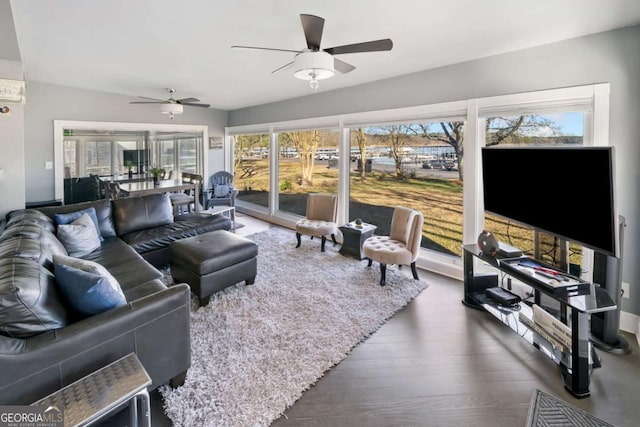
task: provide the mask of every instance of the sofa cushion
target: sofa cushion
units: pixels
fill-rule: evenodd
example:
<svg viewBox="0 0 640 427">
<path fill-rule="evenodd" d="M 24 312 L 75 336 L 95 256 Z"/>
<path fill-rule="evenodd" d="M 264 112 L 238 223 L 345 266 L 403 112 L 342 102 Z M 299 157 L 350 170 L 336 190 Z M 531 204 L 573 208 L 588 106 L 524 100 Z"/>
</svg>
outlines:
<svg viewBox="0 0 640 427">
<path fill-rule="evenodd" d="M 113 214 L 117 235 L 121 236 L 127 233 L 142 230 L 173 223 L 173 211 L 168 193 L 158 193 L 139 197 L 130 197 L 113 200 Z"/>
<path fill-rule="evenodd" d="M 15 226 L 10 229 L 5 230 L 0 241 L 0 258 L 20 258 L 32 260 L 53 272 L 53 266 L 52 259 L 54 254 L 67 255 L 67 251 L 62 244 L 51 232 L 33 224 L 27 224 L 25 225 Z"/>
<path fill-rule="evenodd" d="M 129 302 L 127 291 L 130 288 L 151 280 L 161 278 L 163 274 L 147 262 L 130 246 L 117 237 L 105 239 L 100 248 L 81 258 L 96 262 L 105 267 L 109 272 L 118 281 Z"/>
<path fill-rule="evenodd" d="M 116 236 L 115 228 L 112 217 L 112 209 L 111 200 L 105 199 L 102 200 L 92 201 L 60 206 L 42 207 L 37 209 L 53 220 L 55 213 L 68 213 L 92 207 L 95 209 L 100 229 L 101 234 L 103 238 L 112 237 Z"/>
<path fill-rule="evenodd" d="M 37 224 L 51 232 L 54 233 L 56 228 L 55 223 L 52 219 L 38 210 L 28 209 L 24 209 L 11 212 L 7 215 L 8 219 L 6 226 L 7 229 L 14 225 L 28 223 Z"/>
<path fill-rule="evenodd" d="M 83 316 L 89 316 L 101 313 L 121 306 L 126 304 L 126 300 L 119 286 L 115 280 L 106 276 L 67 265 L 63 264 L 55 264 L 55 273 L 57 285 L 68 304 L 73 308 L 73 310 Z"/>
<path fill-rule="evenodd" d="M 14 338 L 24 338 L 66 326 L 68 322 L 68 315 L 56 287 L 53 274 L 32 260 L 14 257 L 0 259 L 0 333 Z"/>
<path fill-rule="evenodd" d="M 100 247 L 100 242 L 97 229 L 93 221 L 88 214 L 84 213 L 70 224 L 62 224 L 58 226 L 57 236 L 62 243 L 70 256 L 81 256 L 87 254 Z"/>
<path fill-rule="evenodd" d="M 10 228 L 5 229 L 0 236 L 0 240 L 8 239 L 9 238 L 19 236 L 28 237 L 34 239 L 38 239 L 42 237 L 42 235 L 50 236 L 56 238 L 53 232 L 49 231 L 48 227 L 43 227 L 39 224 L 31 222 L 17 222 Z"/>
<path fill-rule="evenodd" d="M 172 223 L 147 229 L 132 232 L 119 236 L 137 252 L 143 254 L 155 250 L 165 248 L 172 242 L 184 238 L 191 237 L 211 231 L 220 230 L 231 230 L 231 220 L 221 215 L 195 214 L 189 215 L 180 215 L 176 217 L 176 221 Z"/>
<path fill-rule="evenodd" d="M 89 216 L 93 223 L 100 241 L 104 240 L 101 234 L 99 223 L 97 217 L 96 211 L 94 207 L 88 207 L 90 208 L 83 209 L 76 211 L 68 213 L 58 213 L 54 214 L 55 221 L 58 226 L 63 225 L 69 224 L 81 217 L 83 214 L 87 214 Z"/>
</svg>

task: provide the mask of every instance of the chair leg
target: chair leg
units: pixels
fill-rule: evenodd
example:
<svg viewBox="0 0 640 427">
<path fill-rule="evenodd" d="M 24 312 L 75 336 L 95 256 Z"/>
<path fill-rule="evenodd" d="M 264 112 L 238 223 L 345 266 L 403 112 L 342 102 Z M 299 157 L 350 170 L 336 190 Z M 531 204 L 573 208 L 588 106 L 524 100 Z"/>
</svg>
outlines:
<svg viewBox="0 0 640 427">
<path fill-rule="evenodd" d="M 385 286 L 386 284 L 386 264 L 380 263 L 381 278 L 380 282 L 380 286 Z"/>
<path fill-rule="evenodd" d="M 324 236 L 322 236 L 321 239 L 321 252 L 324 252 L 325 250 L 326 237 Z"/>
<path fill-rule="evenodd" d="M 411 269 L 413 277 L 415 280 L 419 280 L 418 274 L 417 273 L 416 264 L 417 263 L 413 262 L 411 264 Z"/>
<path fill-rule="evenodd" d="M 331 234 L 332 242 L 333 240 L 333 242 L 334 247 L 337 243 L 335 236 L 335 234 Z"/>
<path fill-rule="evenodd" d="M 301 244 L 301 235 L 300 233 L 296 233 L 296 235 L 297 243 L 296 248 L 299 248 Z"/>
<path fill-rule="evenodd" d="M 367 258 L 368 260 L 368 267 L 371 267 L 372 266 L 372 262 L 373 262 L 371 258 Z"/>
</svg>

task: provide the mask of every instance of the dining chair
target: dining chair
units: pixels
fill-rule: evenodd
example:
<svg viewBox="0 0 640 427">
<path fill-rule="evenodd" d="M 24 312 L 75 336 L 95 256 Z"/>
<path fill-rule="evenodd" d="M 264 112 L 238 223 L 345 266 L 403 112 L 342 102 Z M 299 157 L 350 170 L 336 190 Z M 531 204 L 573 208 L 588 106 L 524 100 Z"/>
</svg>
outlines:
<svg viewBox="0 0 640 427">
<path fill-rule="evenodd" d="M 186 213 L 191 213 L 191 206 L 194 201 L 194 196 L 190 192 L 184 191 L 179 192 L 174 192 L 169 195 L 171 203 L 173 207 L 174 215 L 180 215 L 184 213 L 186 208 Z M 181 182 L 186 184 L 188 183 L 192 183 L 193 178 L 193 174 L 186 172 L 182 172 L 181 177 Z"/>
<path fill-rule="evenodd" d="M 127 197 L 128 193 L 120 188 L 120 187 L 119 183 L 115 182 L 107 182 L 105 184 L 107 196 L 109 199 L 114 200 L 118 199 L 122 197 Z"/>
</svg>

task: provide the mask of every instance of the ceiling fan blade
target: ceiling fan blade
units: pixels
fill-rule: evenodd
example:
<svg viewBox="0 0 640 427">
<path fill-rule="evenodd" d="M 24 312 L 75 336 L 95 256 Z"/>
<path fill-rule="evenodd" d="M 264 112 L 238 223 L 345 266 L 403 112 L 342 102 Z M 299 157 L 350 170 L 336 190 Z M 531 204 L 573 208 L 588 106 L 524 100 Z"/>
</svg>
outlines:
<svg viewBox="0 0 640 427">
<path fill-rule="evenodd" d="M 352 65 L 340 60 L 336 58 L 334 58 L 334 69 L 342 73 L 347 73 L 353 71 L 356 67 Z"/>
<path fill-rule="evenodd" d="M 387 51 L 391 50 L 393 46 L 393 42 L 389 39 L 383 39 L 379 40 L 340 46 L 324 49 L 324 51 L 332 55 L 354 53 L 358 53 L 378 51 Z"/>
<path fill-rule="evenodd" d="M 179 103 L 182 105 L 197 107 L 201 107 L 208 108 L 210 105 L 211 104 L 193 103 Z"/>
<path fill-rule="evenodd" d="M 165 100 L 163 100 L 155 98 L 140 96 L 138 96 L 138 98 L 150 100 L 161 102 L 165 102 Z"/>
<path fill-rule="evenodd" d="M 130 104 L 155 104 L 164 103 L 167 101 L 132 101 L 134 102 L 130 102 Z"/>
<path fill-rule="evenodd" d="M 250 46 L 246 46 L 234 45 L 230 47 L 232 48 L 239 49 L 250 49 L 261 50 L 278 51 L 300 53 L 300 51 L 298 50 L 285 49 L 271 48 L 260 47 Z"/>
<path fill-rule="evenodd" d="M 305 14 L 301 14 L 300 17 L 301 21 L 307 44 L 308 49 L 312 51 L 317 51 L 320 49 L 320 45 L 322 36 L 324 23 L 326 21 L 322 18 L 314 15 Z"/>
<path fill-rule="evenodd" d="M 189 98 L 185 98 L 176 100 L 177 103 L 183 104 L 193 102 L 199 102 L 200 100 L 196 98 L 190 97 Z"/>
<path fill-rule="evenodd" d="M 274 73 L 288 69 L 292 66 L 294 62 L 290 62 L 290 63 L 284 65 L 280 67 L 273 71 L 272 70 L 272 74 Z"/>
</svg>

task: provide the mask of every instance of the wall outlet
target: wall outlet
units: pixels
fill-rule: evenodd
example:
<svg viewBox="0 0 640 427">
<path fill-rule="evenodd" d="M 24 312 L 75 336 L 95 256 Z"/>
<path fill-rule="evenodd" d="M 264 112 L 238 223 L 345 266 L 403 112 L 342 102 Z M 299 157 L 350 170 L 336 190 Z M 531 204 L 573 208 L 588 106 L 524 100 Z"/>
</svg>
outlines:
<svg viewBox="0 0 640 427">
<path fill-rule="evenodd" d="M 629 283 L 622 282 L 622 289 L 623 293 L 622 297 L 627 299 L 630 298 L 629 291 L 630 288 Z"/>
<path fill-rule="evenodd" d="M 53 162 L 49 161 L 48 161 L 46 162 L 45 163 L 45 169 L 49 170 L 53 169 Z"/>
</svg>

